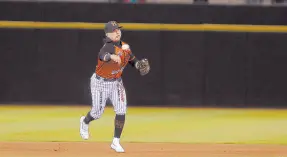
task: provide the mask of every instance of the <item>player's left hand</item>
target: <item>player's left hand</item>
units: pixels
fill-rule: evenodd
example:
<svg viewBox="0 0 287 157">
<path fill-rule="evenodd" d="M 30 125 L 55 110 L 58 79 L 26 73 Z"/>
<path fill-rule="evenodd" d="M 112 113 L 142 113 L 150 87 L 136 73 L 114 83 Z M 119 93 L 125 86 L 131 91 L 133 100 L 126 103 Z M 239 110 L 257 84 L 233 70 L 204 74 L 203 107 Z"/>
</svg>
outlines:
<svg viewBox="0 0 287 157">
<path fill-rule="evenodd" d="M 138 60 L 137 66 L 136 66 L 142 76 L 148 74 L 150 70 L 150 67 L 148 59 L 145 58 L 143 59 L 139 61 Z"/>
</svg>

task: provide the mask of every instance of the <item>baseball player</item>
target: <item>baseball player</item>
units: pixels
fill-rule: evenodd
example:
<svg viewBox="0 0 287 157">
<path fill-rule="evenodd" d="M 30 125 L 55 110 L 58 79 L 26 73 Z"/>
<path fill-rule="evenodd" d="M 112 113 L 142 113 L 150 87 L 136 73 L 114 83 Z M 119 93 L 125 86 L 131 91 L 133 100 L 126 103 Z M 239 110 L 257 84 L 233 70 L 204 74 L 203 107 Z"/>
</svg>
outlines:
<svg viewBox="0 0 287 157">
<path fill-rule="evenodd" d="M 124 69 L 128 63 L 137 69 L 142 76 L 148 74 L 150 70 L 150 66 L 148 60 L 144 58 L 145 59 L 138 60 L 132 52 L 128 44 L 122 41 L 121 40 L 121 27 L 116 21 L 111 21 L 106 23 L 104 29 L 106 36 L 104 40 L 104 44 L 100 51 L 98 55 L 98 61 L 95 72 L 90 79 L 90 83 L 92 98 L 92 105 L 91 109 L 86 116 L 82 116 L 80 119 L 80 134 L 83 139 L 86 140 L 89 138 L 89 123 L 95 120 L 100 118 L 104 111 L 107 99 L 111 100 L 116 115 L 115 116 L 114 127 L 115 125 L 114 133 L 114 137 L 111 146 L 116 152 L 124 152 L 124 150 L 120 144 L 120 139 L 125 122 L 125 118 L 127 106 L 126 94 L 125 90 L 121 76 Z"/>
</svg>

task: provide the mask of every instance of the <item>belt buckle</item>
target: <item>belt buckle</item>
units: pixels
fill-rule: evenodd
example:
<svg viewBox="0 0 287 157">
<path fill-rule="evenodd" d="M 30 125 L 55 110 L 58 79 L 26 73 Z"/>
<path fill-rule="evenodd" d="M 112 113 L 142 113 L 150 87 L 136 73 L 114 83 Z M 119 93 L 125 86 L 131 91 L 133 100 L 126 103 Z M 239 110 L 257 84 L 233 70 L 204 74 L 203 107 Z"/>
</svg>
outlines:
<svg viewBox="0 0 287 157">
<path fill-rule="evenodd" d="M 116 80 L 120 80 L 120 78 L 109 78 L 111 79 L 107 78 L 104 78 L 100 76 L 96 75 L 96 78 L 100 80 L 111 82 L 118 81 Z"/>
<path fill-rule="evenodd" d="M 116 78 L 112 78 L 110 79 L 106 79 L 110 82 L 112 82 L 116 81 Z"/>
</svg>

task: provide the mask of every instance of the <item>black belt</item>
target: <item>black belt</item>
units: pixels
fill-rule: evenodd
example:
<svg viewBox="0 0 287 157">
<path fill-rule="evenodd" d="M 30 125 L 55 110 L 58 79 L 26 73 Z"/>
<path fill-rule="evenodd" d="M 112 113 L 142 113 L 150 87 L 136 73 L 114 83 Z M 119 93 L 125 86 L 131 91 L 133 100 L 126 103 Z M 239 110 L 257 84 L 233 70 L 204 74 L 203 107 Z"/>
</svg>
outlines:
<svg viewBox="0 0 287 157">
<path fill-rule="evenodd" d="M 99 80 L 101 80 L 109 82 L 119 81 L 122 79 L 120 78 L 111 78 L 107 79 L 109 78 L 104 78 L 97 75 L 96 74 L 96 78 Z"/>
</svg>

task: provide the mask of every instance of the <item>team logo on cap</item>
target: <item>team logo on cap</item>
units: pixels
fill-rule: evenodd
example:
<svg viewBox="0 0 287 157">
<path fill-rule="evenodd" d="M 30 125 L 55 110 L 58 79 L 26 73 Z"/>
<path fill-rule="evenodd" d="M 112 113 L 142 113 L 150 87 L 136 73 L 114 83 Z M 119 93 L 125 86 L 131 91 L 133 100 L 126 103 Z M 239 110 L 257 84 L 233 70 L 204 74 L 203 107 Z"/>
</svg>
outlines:
<svg viewBox="0 0 287 157">
<path fill-rule="evenodd" d="M 117 22 L 115 21 L 111 21 L 111 23 L 113 26 L 117 26 Z"/>
</svg>

